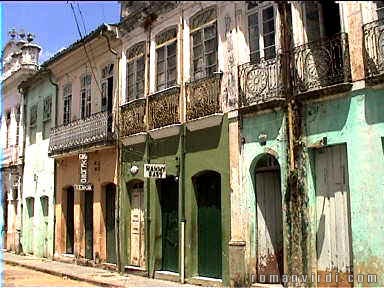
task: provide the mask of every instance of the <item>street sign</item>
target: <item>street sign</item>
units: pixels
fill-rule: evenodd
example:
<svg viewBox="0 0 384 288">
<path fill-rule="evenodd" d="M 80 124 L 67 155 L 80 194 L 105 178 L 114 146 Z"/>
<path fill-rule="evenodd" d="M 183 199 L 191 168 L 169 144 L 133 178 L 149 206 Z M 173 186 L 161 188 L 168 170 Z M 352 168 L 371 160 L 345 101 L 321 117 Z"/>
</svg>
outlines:
<svg viewBox="0 0 384 288">
<path fill-rule="evenodd" d="M 166 164 L 144 164 L 144 177 L 146 178 L 150 178 L 165 179 L 166 177 Z"/>
</svg>

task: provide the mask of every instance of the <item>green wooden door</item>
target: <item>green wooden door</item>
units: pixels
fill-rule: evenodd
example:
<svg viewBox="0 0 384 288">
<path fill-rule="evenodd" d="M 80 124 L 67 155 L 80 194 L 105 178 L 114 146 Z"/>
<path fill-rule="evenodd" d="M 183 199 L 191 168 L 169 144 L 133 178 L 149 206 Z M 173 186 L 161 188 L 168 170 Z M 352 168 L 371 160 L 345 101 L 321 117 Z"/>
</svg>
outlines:
<svg viewBox="0 0 384 288">
<path fill-rule="evenodd" d="M 114 184 L 109 184 L 106 188 L 106 233 L 107 255 L 107 263 L 116 263 L 116 249 L 115 226 L 115 204 L 116 190 Z"/>
<path fill-rule="evenodd" d="M 74 191 L 73 187 L 71 187 L 67 189 L 66 197 L 67 196 L 66 227 L 67 231 L 66 236 L 66 253 L 71 254 L 75 253 L 74 252 Z"/>
<path fill-rule="evenodd" d="M 167 271 L 178 272 L 179 248 L 179 240 L 178 217 L 178 182 L 172 177 L 166 179 L 161 181 L 161 187 L 160 200 L 161 204 L 162 226 L 162 270 Z"/>
<path fill-rule="evenodd" d="M 85 193 L 84 213 L 85 237 L 85 258 L 89 259 L 93 259 L 93 191 L 87 191 L 83 193 Z"/>
<path fill-rule="evenodd" d="M 196 181 L 198 208 L 198 275 L 213 278 L 222 278 L 222 251 L 221 214 L 221 190 L 220 175 L 216 173 L 207 173 L 198 177 Z"/>
</svg>

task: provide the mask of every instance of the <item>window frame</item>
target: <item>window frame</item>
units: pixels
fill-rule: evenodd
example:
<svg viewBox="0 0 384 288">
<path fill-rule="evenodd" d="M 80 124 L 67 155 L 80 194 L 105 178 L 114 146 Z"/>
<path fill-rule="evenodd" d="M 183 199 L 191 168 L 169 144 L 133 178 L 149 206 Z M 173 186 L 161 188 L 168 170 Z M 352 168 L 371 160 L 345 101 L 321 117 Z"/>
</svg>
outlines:
<svg viewBox="0 0 384 288">
<path fill-rule="evenodd" d="M 111 97 L 113 98 L 113 94 L 114 86 L 113 88 L 115 65 L 111 62 L 101 67 L 101 77 L 100 84 L 102 93 L 101 96 L 101 112 L 109 111 L 108 110 L 108 94 L 109 88 L 108 83 L 108 79 L 112 77 L 112 93 Z M 105 99 L 106 104 L 104 106 L 103 104 L 103 100 Z M 112 67 L 112 71 L 110 71 L 110 67 Z M 106 87 L 104 92 L 103 86 L 104 87 Z M 103 72 L 106 71 L 106 73 Z"/>
<path fill-rule="evenodd" d="M 178 40 L 177 36 L 178 31 L 177 26 L 173 26 L 166 29 L 160 32 L 156 36 L 156 41 L 155 56 L 156 54 L 155 63 L 155 81 L 156 91 L 164 90 L 177 85 L 178 71 Z M 164 84 L 163 82 L 164 87 L 160 89 L 159 82 L 159 53 L 160 49 L 163 49 L 164 53 L 163 61 L 164 69 L 162 73 L 164 74 Z M 175 67 L 173 68 L 175 71 L 175 79 L 171 82 L 169 79 L 169 60 L 171 57 L 175 57 Z M 174 44 L 175 46 L 175 54 L 169 57 L 168 52 L 168 48 Z M 166 35 L 167 33 L 171 33 L 175 32 L 173 37 L 170 37 L 170 35 Z M 159 39 L 164 38 L 166 39 Z"/>
<path fill-rule="evenodd" d="M 87 73 L 80 76 L 80 117 L 81 119 L 85 119 L 91 116 L 92 112 L 91 103 L 92 105 L 92 78 L 91 74 Z M 87 80 L 87 79 L 89 79 L 89 84 Z"/>
<path fill-rule="evenodd" d="M 212 6 L 206 8 L 203 10 L 196 13 L 190 17 L 190 62 L 191 80 L 194 81 L 205 78 L 211 76 L 216 72 L 218 72 L 219 63 L 218 62 L 218 41 L 217 12 L 217 8 Z M 213 13 L 214 11 L 214 16 L 210 17 L 214 19 L 209 19 L 206 21 L 197 25 L 196 27 L 193 27 L 194 21 L 205 14 Z M 215 37 L 213 38 L 205 39 L 205 30 L 214 26 L 215 30 Z M 201 59 L 202 57 L 202 67 L 199 73 L 203 73 L 201 76 L 197 76 L 194 65 L 195 61 Z M 204 43 L 213 40 L 214 38 L 216 42 L 215 48 L 207 53 L 206 44 Z M 216 53 L 215 64 L 207 65 L 207 61 L 208 55 L 214 54 L 212 53 Z M 202 52 L 200 57 L 196 57 L 193 49 L 201 45 L 202 47 Z M 195 45 L 194 36 L 200 31 L 201 33 L 201 40 L 199 45 Z M 216 71 L 210 72 L 210 67 L 214 67 L 215 65 Z"/>
<path fill-rule="evenodd" d="M 146 53 L 146 41 L 142 41 L 135 44 L 126 50 L 126 93 L 125 102 L 129 102 L 135 100 L 145 97 L 145 87 L 146 83 L 145 76 L 146 63 L 145 59 Z M 138 92 L 138 71 L 142 72 L 142 76 L 143 86 L 142 92 Z M 133 95 L 128 94 L 130 89 L 128 78 L 131 75 L 133 75 L 133 79 L 132 83 L 134 83 L 133 91 Z M 138 70 L 138 63 L 141 59 L 143 62 L 143 70 Z M 128 66 L 132 64 L 133 66 L 133 71 L 131 74 Z M 128 55 L 132 52 L 132 56 Z"/>
<path fill-rule="evenodd" d="M 279 44 L 278 33 L 277 9 L 276 5 L 271 1 L 266 1 L 262 2 L 248 10 L 248 6 L 246 7 L 247 15 L 246 19 L 247 23 L 247 37 L 249 45 L 249 57 L 250 61 L 258 63 L 263 60 L 267 60 L 266 61 L 275 59 L 277 56 L 277 52 Z M 274 31 L 273 29 L 274 37 L 274 45 L 266 47 L 264 45 L 265 41 L 264 40 L 264 30 L 263 23 L 264 25 L 263 15 L 263 11 L 270 8 L 272 7 L 273 11 L 273 15 Z M 258 40 L 258 50 L 251 51 L 250 26 L 250 22 L 249 20 L 251 16 L 257 14 Z M 274 56 L 270 58 L 265 59 L 265 52 L 266 48 L 271 48 L 269 47 L 274 47 Z M 259 56 L 257 60 L 252 59 L 251 55 L 258 52 Z M 270 35 L 273 32 L 269 32 Z"/>
<path fill-rule="evenodd" d="M 38 115 L 38 103 L 36 103 L 29 106 L 29 145 L 36 144 L 37 125 Z M 34 134 L 33 136 L 32 138 L 32 134 Z M 33 141 L 31 140 L 34 139 Z"/>
<path fill-rule="evenodd" d="M 72 84 L 70 83 L 63 85 L 63 125 L 66 125 L 70 123 L 71 122 L 72 102 Z M 67 94 L 65 93 L 68 92 Z"/>
<path fill-rule="evenodd" d="M 48 122 L 51 124 L 52 112 L 52 96 L 51 95 L 44 97 L 43 104 L 43 125 L 42 138 L 45 139 L 49 138 L 49 134 L 48 137 L 45 137 L 46 129 L 45 125 L 46 126 Z M 49 107 L 50 108 L 45 107 L 48 105 Z M 50 127 L 49 130 L 50 132 Z M 49 104 L 47 104 L 48 102 Z M 48 112 L 49 110 L 49 114 Z"/>
</svg>

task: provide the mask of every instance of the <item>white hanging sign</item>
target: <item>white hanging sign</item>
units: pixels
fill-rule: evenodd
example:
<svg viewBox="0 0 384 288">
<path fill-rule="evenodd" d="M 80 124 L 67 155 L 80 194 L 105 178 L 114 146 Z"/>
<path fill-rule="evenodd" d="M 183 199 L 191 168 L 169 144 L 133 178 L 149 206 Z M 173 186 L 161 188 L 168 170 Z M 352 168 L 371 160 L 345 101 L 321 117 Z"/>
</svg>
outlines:
<svg viewBox="0 0 384 288">
<path fill-rule="evenodd" d="M 147 178 L 152 178 L 165 179 L 166 177 L 166 164 L 144 164 L 144 177 Z"/>
</svg>

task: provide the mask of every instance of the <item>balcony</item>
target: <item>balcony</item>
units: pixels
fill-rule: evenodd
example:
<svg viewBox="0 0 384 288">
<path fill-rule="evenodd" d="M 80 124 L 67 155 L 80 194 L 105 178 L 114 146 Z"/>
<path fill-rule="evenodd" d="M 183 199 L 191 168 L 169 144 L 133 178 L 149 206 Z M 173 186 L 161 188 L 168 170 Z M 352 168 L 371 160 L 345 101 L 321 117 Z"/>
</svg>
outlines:
<svg viewBox="0 0 384 288">
<path fill-rule="evenodd" d="M 375 82 L 380 79 L 384 78 L 384 41 L 384 19 L 380 19 L 363 25 L 364 53 L 365 70 L 365 74 L 367 82 Z"/>
<path fill-rule="evenodd" d="M 187 106 L 186 111 L 187 121 L 188 121 L 215 114 L 221 113 L 220 97 L 221 83 L 222 73 L 216 73 L 212 76 L 211 76 L 191 82 L 186 85 L 187 99 Z"/>
<path fill-rule="evenodd" d="M 146 111 L 146 102 L 145 98 L 142 98 L 131 101 L 121 107 L 121 112 L 120 133 L 121 137 L 124 137 L 146 131 L 145 119 Z"/>
<path fill-rule="evenodd" d="M 180 87 L 174 87 L 158 92 L 149 96 L 149 130 L 160 128 L 174 124 L 180 123 L 179 109 L 179 105 Z"/>
<path fill-rule="evenodd" d="M 291 53 L 293 68 L 293 94 L 308 94 L 314 91 L 318 94 L 322 91 L 327 91 L 327 94 L 334 92 L 340 92 L 345 89 L 349 89 L 351 80 L 350 62 L 349 53 L 348 38 L 346 33 L 340 33 L 328 38 L 323 38 L 318 41 L 311 42 L 294 48 Z M 329 91 L 334 87 L 334 91 Z"/>
<path fill-rule="evenodd" d="M 51 130 L 49 146 L 49 151 L 48 153 L 50 156 L 68 152 L 72 150 L 75 150 L 101 144 L 109 144 L 113 142 L 114 138 L 112 131 L 112 114 L 109 112 L 102 112 L 91 115 L 87 118 L 74 121 L 68 124 L 53 128 Z"/>
<path fill-rule="evenodd" d="M 267 60 L 262 59 L 259 63 L 251 62 L 243 64 L 238 67 L 239 79 L 239 107 L 242 108 L 254 105 L 260 105 L 285 100 L 285 92 L 282 79 L 282 73 L 281 64 L 282 56 L 280 55 L 275 58 Z"/>
<path fill-rule="evenodd" d="M 18 164 L 18 156 L 19 158 L 18 150 L 18 146 L 9 146 L 11 147 L 2 148 L 2 152 L 1 155 L 2 157 L 1 162 L 1 166 L 5 167 Z"/>
</svg>

